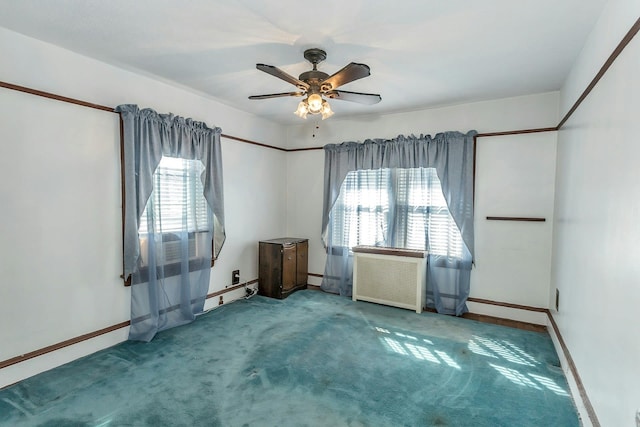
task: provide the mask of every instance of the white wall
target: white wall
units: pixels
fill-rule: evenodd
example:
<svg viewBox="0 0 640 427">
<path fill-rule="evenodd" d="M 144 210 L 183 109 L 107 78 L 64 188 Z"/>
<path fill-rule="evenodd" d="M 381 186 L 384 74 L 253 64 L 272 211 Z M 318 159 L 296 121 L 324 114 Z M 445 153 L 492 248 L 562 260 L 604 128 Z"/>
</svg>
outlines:
<svg viewBox="0 0 640 427">
<path fill-rule="evenodd" d="M 476 264 L 472 272 L 471 297 L 475 297 L 536 307 L 547 308 L 549 301 L 550 268 L 553 221 L 553 199 L 555 179 L 556 132 L 479 138 L 477 156 L 475 222 Z M 545 222 L 486 221 L 486 216 L 529 217 L 544 218 Z M 534 323 L 546 323 L 546 316 L 542 313 L 520 313 Z M 470 311 L 477 311 L 482 308 L 471 302 Z M 498 315 L 501 309 L 493 307 L 493 314 Z M 490 315 L 489 306 L 482 311 Z"/>
<path fill-rule="evenodd" d="M 637 221 L 640 216 L 640 142 L 640 37 L 636 36 L 558 134 L 558 145 L 552 280 L 552 287 L 560 290 L 560 310 L 553 314 L 574 361 L 600 422 L 604 426 L 633 426 L 636 409 L 640 408 L 640 341 L 638 336 L 640 292 L 640 228 Z M 575 101 L 623 36 L 640 16 L 640 2 L 620 0 L 608 4 L 576 63 L 562 91 L 563 113 Z"/>
<path fill-rule="evenodd" d="M 553 211 L 553 183 L 556 136 L 555 132 L 506 136 L 479 139 L 478 148 L 476 207 L 476 246 L 477 266 L 472 272 L 471 296 L 523 305 L 547 307 L 549 291 L 551 234 Z M 558 123 L 558 93 L 536 95 L 482 102 L 383 116 L 363 117 L 351 120 L 340 120 L 338 113 L 330 119 L 319 123 L 311 122 L 289 128 L 287 142 L 290 148 L 312 147 L 352 140 L 359 141 L 369 138 L 391 138 L 401 134 L 433 134 L 449 130 L 486 132 L 551 127 Z M 324 272 L 325 255 L 320 238 L 324 163 L 324 150 L 290 152 L 287 158 L 287 231 L 289 235 L 310 238 L 309 272 L 319 274 Z M 470 303 L 476 312 L 545 324 L 545 318 L 540 313 L 516 311 Z M 491 223 L 481 218 L 488 216 L 541 216 L 547 218 L 546 223 Z M 308 282 L 319 285 L 320 278 L 310 277 Z"/>
<path fill-rule="evenodd" d="M 117 115 L 0 88 L 0 195 L 2 202 L 0 230 L 0 361 L 128 320 L 130 294 L 120 279 L 122 260 L 119 131 Z M 228 107 L 208 98 L 142 75 L 120 69 L 0 28 L 0 80 L 107 106 L 131 103 L 204 121 L 211 126 L 220 126 L 224 133 L 278 146 L 284 145 L 285 133 L 280 126 Z M 231 281 L 231 270 L 240 269 L 242 282 L 257 278 L 257 240 L 285 234 L 286 194 L 285 152 L 222 139 L 227 240 L 212 273 L 210 292 L 224 289 Z M 127 339 L 127 328 L 0 370 L 0 387 Z M 244 294 L 241 290 L 225 296 L 225 303 Z M 205 308 L 217 305 L 217 299 L 208 301 Z"/>
</svg>

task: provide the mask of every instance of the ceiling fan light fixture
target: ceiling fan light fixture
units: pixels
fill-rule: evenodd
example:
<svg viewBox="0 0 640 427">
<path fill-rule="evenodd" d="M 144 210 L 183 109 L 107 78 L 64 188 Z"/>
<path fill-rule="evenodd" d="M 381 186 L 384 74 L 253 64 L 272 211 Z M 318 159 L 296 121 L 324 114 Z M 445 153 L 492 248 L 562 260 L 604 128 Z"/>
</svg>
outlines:
<svg viewBox="0 0 640 427">
<path fill-rule="evenodd" d="M 310 95 L 309 95 L 307 99 L 307 103 L 308 109 L 311 114 L 317 114 L 321 112 L 323 107 L 323 102 L 325 102 L 321 96 L 322 95 L 316 94 L 318 93 L 314 93 Z"/>
<path fill-rule="evenodd" d="M 322 104 L 322 108 L 321 112 L 322 116 L 322 120 L 326 119 L 332 116 L 334 113 L 331 108 L 329 104 L 325 99 Z"/>
<path fill-rule="evenodd" d="M 299 104 L 294 114 L 305 120 L 308 114 L 321 115 L 323 120 L 331 117 L 334 113 L 325 97 L 332 99 L 354 102 L 370 105 L 381 102 L 381 96 L 377 94 L 343 91 L 335 89 L 343 85 L 370 75 L 370 68 L 365 64 L 351 62 L 335 73 L 331 75 L 317 69 L 318 64 L 326 59 L 326 53 L 323 49 L 313 48 L 304 51 L 304 56 L 313 66 L 312 70 L 303 72 L 297 78 L 274 66 L 260 63 L 256 64 L 257 69 L 280 79 L 295 86 L 299 91 L 249 96 L 252 100 L 286 97 L 292 96 L 305 97 Z"/>
<path fill-rule="evenodd" d="M 293 113 L 302 119 L 306 119 L 308 112 L 309 112 L 306 100 L 302 100 L 298 105 L 297 110 Z"/>
</svg>

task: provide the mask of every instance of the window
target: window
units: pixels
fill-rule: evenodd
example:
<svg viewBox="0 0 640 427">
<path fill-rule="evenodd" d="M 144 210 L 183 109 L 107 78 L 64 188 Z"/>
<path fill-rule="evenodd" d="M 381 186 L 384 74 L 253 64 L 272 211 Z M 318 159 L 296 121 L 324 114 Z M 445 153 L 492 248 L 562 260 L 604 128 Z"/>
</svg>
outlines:
<svg viewBox="0 0 640 427">
<path fill-rule="evenodd" d="M 409 169 L 386 169 L 353 171 L 348 174 L 342 185 L 339 196 L 331 212 L 332 219 L 331 246 L 350 247 L 358 245 L 380 245 L 422 250 L 429 250 L 430 254 L 458 258 L 462 258 L 463 244 L 460 232 L 448 209 L 436 171 L 432 168 L 413 168 Z"/>
<path fill-rule="evenodd" d="M 390 169 L 355 171 L 348 173 L 342 185 L 339 196 L 331 212 L 332 220 L 332 246 L 346 247 L 350 248 L 357 245 L 371 245 L 382 244 L 386 241 L 389 221 L 390 194 L 387 190 L 389 186 L 391 175 Z"/>
<path fill-rule="evenodd" d="M 139 233 L 141 244 L 142 265 L 148 265 L 149 248 L 149 241 L 152 235 L 156 243 L 155 252 L 160 255 L 158 264 L 168 264 L 180 262 L 184 248 L 180 234 L 188 233 L 188 243 L 187 248 L 190 260 L 201 257 L 207 252 L 204 245 L 212 244 L 207 237 L 211 221 L 209 208 L 203 193 L 203 185 L 201 179 L 201 175 L 204 170 L 204 166 L 200 160 L 193 160 L 169 157 L 163 157 L 153 175 L 154 188 L 140 220 Z"/>
</svg>

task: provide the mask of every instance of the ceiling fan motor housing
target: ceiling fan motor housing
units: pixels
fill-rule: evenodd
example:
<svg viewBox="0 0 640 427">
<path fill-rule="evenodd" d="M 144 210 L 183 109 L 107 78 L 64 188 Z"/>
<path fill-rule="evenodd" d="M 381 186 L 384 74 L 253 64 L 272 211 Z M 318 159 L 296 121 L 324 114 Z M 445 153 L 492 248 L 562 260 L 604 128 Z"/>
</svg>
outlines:
<svg viewBox="0 0 640 427">
<path fill-rule="evenodd" d="M 310 70 L 312 71 L 307 71 L 300 74 L 299 79 L 310 84 L 310 85 L 317 84 L 326 79 L 329 75 L 321 71 L 315 70 Z"/>
<path fill-rule="evenodd" d="M 326 52 L 318 48 L 306 49 L 303 56 L 314 66 L 312 70 L 304 72 L 299 75 L 299 80 L 303 81 L 309 84 L 312 87 L 307 91 L 310 93 L 319 93 L 321 82 L 328 78 L 329 74 L 317 70 L 317 64 L 326 59 Z"/>
</svg>

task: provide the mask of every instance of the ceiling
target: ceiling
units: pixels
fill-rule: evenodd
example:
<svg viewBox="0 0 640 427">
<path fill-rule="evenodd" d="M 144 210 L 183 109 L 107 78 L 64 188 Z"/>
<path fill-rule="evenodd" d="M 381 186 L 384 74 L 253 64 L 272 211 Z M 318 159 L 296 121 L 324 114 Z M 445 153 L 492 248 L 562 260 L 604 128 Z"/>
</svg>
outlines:
<svg viewBox="0 0 640 427">
<path fill-rule="evenodd" d="M 0 0 L 0 26 L 124 68 L 156 76 L 202 93 L 230 106 L 285 124 L 301 123 L 293 113 L 300 98 L 249 100 L 248 95 L 295 91 L 294 86 L 254 68 L 256 63 L 275 65 L 295 77 L 312 67 L 303 58 L 304 49 L 315 47 L 323 48 L 329 57 L 317 68 L 331 75 L 351 61 L 370 65 L 372 75 L 339 88 L 349 91 L 379 93 L 383 100 L 377 105 L 364 105 L 338 100 L 330 101 L 337 118 L 367 114 L 382 114 L 559 90 L 607 0 L 326 0 L 318 1 L 296 0 L 261 1 L 255 0 L 50 0 Z"/>
</svg>

